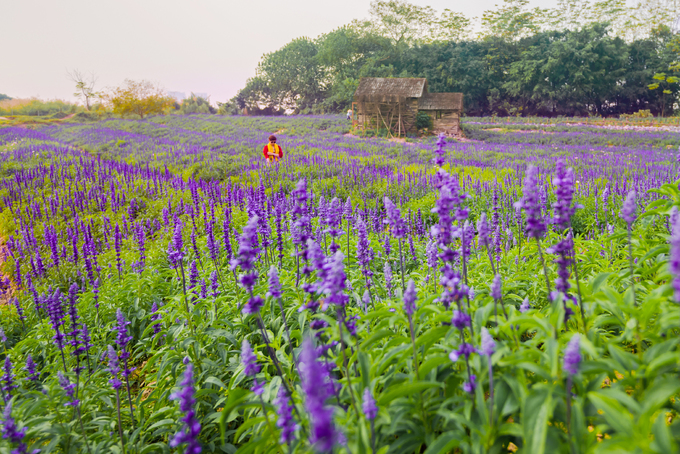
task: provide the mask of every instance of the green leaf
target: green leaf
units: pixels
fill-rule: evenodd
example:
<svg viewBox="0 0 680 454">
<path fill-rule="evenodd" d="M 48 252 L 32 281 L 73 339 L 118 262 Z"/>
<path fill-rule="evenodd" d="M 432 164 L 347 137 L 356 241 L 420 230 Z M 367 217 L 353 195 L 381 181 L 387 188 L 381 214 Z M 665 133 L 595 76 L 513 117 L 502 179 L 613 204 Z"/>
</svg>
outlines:
<svg viewBox="0 0 680 454">
<path fill-rule="evenodd" d="M 587 395 L 592 404 L 599 410 L 603 412 L 603 416 L 611 428 L 622 434 L 630 434 L 633 430 L 633 418 L 629 411 L 614 398 L 595 392 L 589 392 Z"/>
<path fill-rule="evenodd" d="M 226 423 L 229 416 L 232 410 L 250 394 L 250 390 L 240 388 L 236 388 L 229 391 L 228 398 L 227 402 L 222 410 L 222 416 L 219 423 L 220 426 L 221 440 L 224 445 L 225 439 Z"/>
<path fill-rule="evenodd" d="M 652 432 L 654 436 L 654 441 L 652 445 L 657 453 L 669 453 L 678 452 L 678 447 L 677 442 L 673 437 L 666 422 L 666 416 L 664 412 L 662 412 L 657 417 L 655 422 L 652 427 Z"/>
<path fill-rule="evenodd" d="M 551 390 L 545 386 L 534 390 L 528 395 L 524 403 L 522 414 L 524 419 L 523 425 L 524 441 L 526 447 L 526 451 L 535 454 L 545 454 L 546 442 L 548 430 L 548 423 L 552 417 L 554 406 Z"/>
<path fill-rule="evenodd" d="M 451 431 L 449 431 L 442 434 L 438 437 L 434 443 L 429 446 L 423 454 L 445 454 L 451 452 L 452 449 L 458 447 L 460 443 L 461 434 Z"/>
<path fill-rule="evenodd" d="M 411 383 L 396 387 L 381 395 L 378 400 L 379 405 L 386 405 L 395 399 L 408 395 L 420 393 L 420 392 L 431 388 L 440 387 L 443 385 L 438 382 L 417 382 L 415 383 Z"/>
</svg>

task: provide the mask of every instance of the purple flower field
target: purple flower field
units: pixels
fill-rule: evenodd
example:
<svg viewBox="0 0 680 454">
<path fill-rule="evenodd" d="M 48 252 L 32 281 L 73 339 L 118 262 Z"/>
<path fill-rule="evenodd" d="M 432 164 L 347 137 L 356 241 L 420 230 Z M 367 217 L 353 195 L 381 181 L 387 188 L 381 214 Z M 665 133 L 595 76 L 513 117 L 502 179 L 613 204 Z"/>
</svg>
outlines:
<svg viewBox="0 0 680 454">
<path fill-rule="evenodd" d="M 516 121 L 470 118 L 463 122 L 464 142 L 434 137 L 401 141 L 349 135 L 349 124 L 339 116 L 242 117 L 170 115 L 145 119 L 0 129 L 0 250 L 2 435 L 0 452 L 82 453 L 317 452 L 321 453 L 638 452 L 677 452 L 680 435 L 680 354 L 677 334 L 680 327 L 680 193 L 677 161 L 680 133 L 670 124 L 656 131 L 647 126 Z M 280 162 L 266 163 L 261 149 L 274 132 L 285 155 Z"/>
</svg>

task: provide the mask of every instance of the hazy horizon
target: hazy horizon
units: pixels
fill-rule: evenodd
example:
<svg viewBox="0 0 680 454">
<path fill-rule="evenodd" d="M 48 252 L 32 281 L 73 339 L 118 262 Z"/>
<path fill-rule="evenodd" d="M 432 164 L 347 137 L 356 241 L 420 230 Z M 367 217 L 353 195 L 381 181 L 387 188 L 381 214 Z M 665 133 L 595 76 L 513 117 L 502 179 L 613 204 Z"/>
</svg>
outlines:
<svg viewBox="0 0 680 454">
<path fill-rule="evenodd" d="M 19 2 L 7 2 L 0 7 L 3 26 L 0 30 L 0 41 L 12 44 L 4 49 L 6 62 L 0 72 L 0 92 L 16 98 L 62 99 L 75 102 L 73 82 L 68 78 L 67 72 L 75 69 L 98 76 L 97 90 L 122 84 L 125 78 L 156 82 L 168 91 L 208 93 L 212 102 L 229 100 L 254 75 L 256 66 L 263 54 L 277 50 L 296 37 L 307 36 L 313 38 L 357 19 L 368 17 L 370 0 L 350 0 L 322 3 L 310 0 L 298 0 L 284 4 L 271 0 L 259 0 L 248 2 L 226 2 L 215 0 L 198 0 L 191 3 L 153 0 L 136 1 L 124 0 L 113 3 L 90 2 L 79 0 L 45 1 L 27 0 Z M 410 0 L 415 4 L 432 7 L 439 11 L 445 8 L 464 13 L 467 17 L 477 17 L 502 1 L 454 2 L 443 0 Z M 531 6 L 553 7 L 557 0 L 531 0 Z"/>
</svg>

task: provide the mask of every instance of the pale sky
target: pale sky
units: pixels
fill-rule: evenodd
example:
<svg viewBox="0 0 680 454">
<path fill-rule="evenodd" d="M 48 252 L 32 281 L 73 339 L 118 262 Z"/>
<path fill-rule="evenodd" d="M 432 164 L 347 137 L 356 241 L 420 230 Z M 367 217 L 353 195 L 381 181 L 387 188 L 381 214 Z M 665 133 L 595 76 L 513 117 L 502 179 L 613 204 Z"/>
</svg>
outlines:
<svg viewBox="0 0 680 454">
<path fill-rule="evenodd" d="M 98 77 L 97 90 L 122 84 L 125 78 L 150 80 L 170 91 L 208 93 L 213 103 L 229 100 L 254 74 L 256 65 L 263 54 L 277 50 L 296 37 L 305 36 L 314 38 L 356 19 L 367 18 L 370 0 L 346 0 L 338 1 L 316 0 L 190 0 L 0 0 L 0 92 L 15 98 L 36 96 L 40 98 L 73 100 L 74 85 L 67 76 L 67 70 L 77 69 L 86 73 L 94 72 Z M 410 0 L 415 4 L 431 6 L 440 11 L 446 8 L 464 13 L 468 17 L 478 16 L 503 0 Z M 531 6 L 553 7 L 557 0 L 531 0 Z"/>
</svg>

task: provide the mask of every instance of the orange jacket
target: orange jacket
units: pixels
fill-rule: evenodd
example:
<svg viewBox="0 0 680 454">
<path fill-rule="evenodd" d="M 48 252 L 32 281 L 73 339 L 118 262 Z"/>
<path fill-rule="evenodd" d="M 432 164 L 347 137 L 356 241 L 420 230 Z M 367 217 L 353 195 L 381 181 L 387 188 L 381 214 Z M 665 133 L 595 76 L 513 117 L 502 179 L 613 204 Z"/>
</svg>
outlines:
<svg viewBox="0 0 680 454">
<path fill-rule="evenodd" d="M 283 152 L 281 146 L 277 144 L 272 145 L 275 149 L 276 150 L 271 150 L 278 153 L 278 157 L 273 157 L 277 160 L 283 158 Z M 269 144 L 268 144 L 264 146 L 263 150 L 263 154 L 266 159 L 270 159 L 269 152 Z"/>
</svg>

